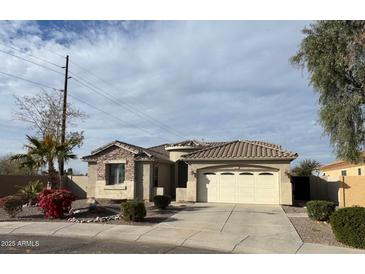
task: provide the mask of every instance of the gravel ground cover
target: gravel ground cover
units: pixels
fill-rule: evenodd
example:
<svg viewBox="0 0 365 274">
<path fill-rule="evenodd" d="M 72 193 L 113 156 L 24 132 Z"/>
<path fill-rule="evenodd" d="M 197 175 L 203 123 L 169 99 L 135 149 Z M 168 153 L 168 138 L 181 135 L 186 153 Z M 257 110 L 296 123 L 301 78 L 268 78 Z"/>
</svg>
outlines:
<svg viewBox="0 0 365 274">
<path fill-rule="evenodd" d="M 43 213 L 38 207 L 24 207 L 22 211 L 18 214 L 16 218 L 10 218 L 4 210 L 5 209 L 0 208 L 0 221 L 51 221 L 55 222 L 60 221 L 67 221 L 71 219 L 77 222 L 94 222 L 90 220 L 97 218 L 99 219 L 104 218 L 104 223 L 113 224 L 122 224 L 145 225 L 150 225 L 162 222 L 168 219 L 173 221 L 172 216 L 178 212 L 186 208 L 186 206 L 182 204 L 173 204 L 164 210 L 160 210 L 154 207 L 153 203 L 146 203 L 147 215 L 142 222 L 126 222 L 121 218 L 109 219 L 109 217 L 117 217 L 120 213 L 120 203 L 107 200 L 99 200 L 96 209 L 91 212 L 88 209 L 87 199 L 80 200 L 74 201 L 72 205 L 73 214 L 65 214 L 64 219 L 48 219 L 44 218 Z"/>
<path fill-rule="evenodd" d="M 307 217 L 295 217 L 293 218 L 289 218 L 292 223 L 300 236 L 305 243 L 313 243 L 336 246 L 347 247 L 336 240 L 329 223 L 314 221 Z"/>
<path fill-rule="evenodd" d="M 285 213 L 288 215 L 289 219 L 295 228 L 299 235 L 305 243 L 314 243 L 328 245 L 344 247 L 346 246 L 340 243 L 336 240 L 329 223 L 315 221 L 306 216 L 304 218 L 303 214 L 307 214 L 307 209 L 305 206 L 305 202 L 300 202 L 292 206 L 287 206 L 283 205 L 282 207 Z"/>
</svg>

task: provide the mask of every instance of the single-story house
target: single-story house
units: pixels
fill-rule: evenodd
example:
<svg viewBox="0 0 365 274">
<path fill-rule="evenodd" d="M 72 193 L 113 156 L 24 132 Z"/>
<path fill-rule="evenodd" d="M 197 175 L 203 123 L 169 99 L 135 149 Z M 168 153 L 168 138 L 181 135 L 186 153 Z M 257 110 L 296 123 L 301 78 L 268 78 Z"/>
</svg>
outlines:
<svg viewBox="0 0 365 274">
<path fill-rule="evenodd" d="M 292 204 L 292 187 L 288 173 L 291 161 L 297 158 L 297 154 L 284 149 L 279 145 L 258 141 L 239 140 L 224 142 L 207 142 L 191 140 L 171 144 L 164 144 L 153 147 L 145 148 L 119 141 L 114 141 L 93 151 L 82 159 L 88 163 L 88 179 L 87 196 L 96 198 L 117 199 L 130 199 L 151 200 L 154 195 L 160 194 L 169 195 L 178 201 L 273 204 Z"/>
<path fill-rule="evenodd" d="M 331 163 L 324 165 L 323 164 L 320 168 L 320 172 L 321 172 L 323 176 L 334 177 L 338 178 L 341 176 L 364 176 L 365 174 L 365 163 L 355 164 L 349 163 L 345 161 L 339 160 L 338 160 Z"/>
</svg>

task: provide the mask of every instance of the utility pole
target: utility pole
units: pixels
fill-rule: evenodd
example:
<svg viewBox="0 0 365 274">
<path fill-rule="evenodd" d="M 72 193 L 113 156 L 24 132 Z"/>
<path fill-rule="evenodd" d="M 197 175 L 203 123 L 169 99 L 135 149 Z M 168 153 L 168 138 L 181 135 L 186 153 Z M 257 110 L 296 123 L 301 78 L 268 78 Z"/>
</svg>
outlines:
<svg viewBox="0 0 365 274">
<path fill-rule="evenodd" d="M 63 106 L 62 123 L 61 142 L 62 146 L 65 142 L 66 128 L 67 105 L 67 97 L 68 79 L 69 79 L 68 75 L 69 59 L 69 55 L 67 55 L 66 58 L 65 73 L 64 85 L 63 96 L 64 94 L 63 101 Z M 64 159 L 61 159 L 60 166 L 60 186 L 62 186 L 62 184 L 64 173 Z"/>
</svg>

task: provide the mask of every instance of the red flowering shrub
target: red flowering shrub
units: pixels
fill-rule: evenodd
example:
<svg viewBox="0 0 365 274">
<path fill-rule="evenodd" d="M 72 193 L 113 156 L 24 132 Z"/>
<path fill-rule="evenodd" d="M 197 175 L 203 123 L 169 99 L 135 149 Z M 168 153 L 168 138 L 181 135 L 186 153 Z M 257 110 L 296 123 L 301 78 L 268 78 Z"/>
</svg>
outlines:
<svg viewBox="0 0 365 274">
<path fill-rule="evenodd" d="M 38 204 L 43 210 L 46 218 L 62 218 L 64 215 L 64 213 L 69 211 L 72 203 L 76 198 L 71 192 L 65 189 L 44 189 L 38 196 Z"/>
</svg>

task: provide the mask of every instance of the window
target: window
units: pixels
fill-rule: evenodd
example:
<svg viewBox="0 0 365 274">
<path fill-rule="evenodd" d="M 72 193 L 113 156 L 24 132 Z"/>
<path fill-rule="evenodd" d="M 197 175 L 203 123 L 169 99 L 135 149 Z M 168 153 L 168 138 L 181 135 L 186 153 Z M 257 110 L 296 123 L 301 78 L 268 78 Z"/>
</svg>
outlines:
<svg viewBox="0 0 365 274">
<path fill-rule="evenodd" d="M 222 173 L 220 174 L 222 175 L 234 175 L 234 173 L 226 172 Z"/>
<path fill-rule="evenodd" d="M 125 164 L 123 163 L 119 163 L 121 164 L 107 164 L 106 167 L 106 172 L 107 184 L 110 185 L 114 185 L 121 184 L 124 182 L 125 178 Z"/>
<path fill-rule="evenodd" d="M 207 172 L 203 174 L 206 176 L 209 175 L 215 175 L 215 173 L 211 172 Z"/>
<path fill-rule="evenodd" d="M 153 183 L 154 187 L 158 187 L 158 171 L 159 171 L 157 166 L 154 167 L 153 176 Z"/>
<path fill-rule="evenodd" d="M 361 168 L 358 168 L 358 176 L 361 176 L 362 175 L 361 170 Z"/>
<path fill-rule="evenodd" d="M 255 175 L 253 173 L 247 172 L 243 172 L 238 175 Z"/>
<path fill-rule="evenodd" d="M 347 171 L 346 170 L 342 170 L 341 172 L 341 176 L 347 176 Z"/>
<path fill-rule="evenodd" d="M 259 175 L 269 175 L 269 176 L 274 174 L 266 172 L 261 172 L 263 173 L 259 173 Z"/>
</svg>

